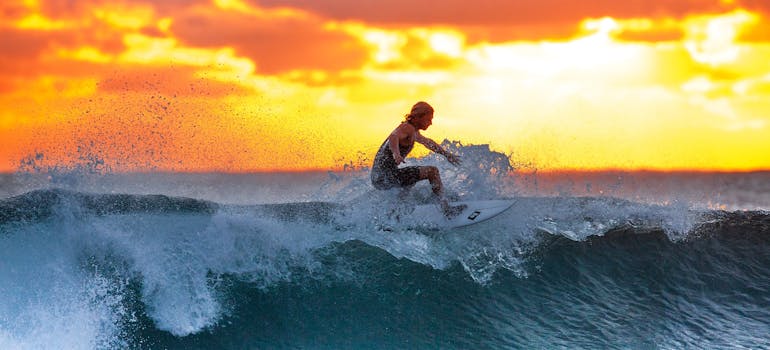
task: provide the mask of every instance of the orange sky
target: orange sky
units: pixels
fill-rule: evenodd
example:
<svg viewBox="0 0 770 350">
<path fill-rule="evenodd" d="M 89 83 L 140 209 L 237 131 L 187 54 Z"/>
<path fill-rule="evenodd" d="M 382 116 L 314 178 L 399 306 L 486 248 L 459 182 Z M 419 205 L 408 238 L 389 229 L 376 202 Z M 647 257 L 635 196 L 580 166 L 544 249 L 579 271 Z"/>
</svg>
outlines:
<svg viewBox="0 0 770 350">
<path fill-rule="evenodd" d="M 434 125 L 423 134 L 440 142 L 445 138 L 469 144 L 487 143 L 495 150 L 510 154 L 515 163 L 542 170 L 570 169 L 737 170 L 770 169 L 770 2 L 763 0 L 603 0 L 477 1 L 241 0 L 130 0 L 121 1 L 13 0 L 0 3 L 0 170 L 82 166 L 111 171 L 241 171 L 327 169 L 371 159 L 379 144 L 417 100 L 429 101 L 436 109 Z"/>
</svg>

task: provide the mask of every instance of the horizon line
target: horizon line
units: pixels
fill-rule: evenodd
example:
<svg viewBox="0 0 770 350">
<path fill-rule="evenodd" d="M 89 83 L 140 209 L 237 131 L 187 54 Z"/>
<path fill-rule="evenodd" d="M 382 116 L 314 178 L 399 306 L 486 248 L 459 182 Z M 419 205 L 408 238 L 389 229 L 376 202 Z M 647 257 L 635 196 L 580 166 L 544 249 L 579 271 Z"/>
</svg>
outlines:
<svg viewBox="0 0 770 350">
<path fill-rule="evenodd" d="M 626 173 L 687 174 L 738 174 L 761 173 L 770 173 L 770 168 L 744 169 L 691 169 L 687 168 L 667 169 L 645 168 L 636 169 L 626 168 L 580 169 L 535 169 L 523 168 L 509 171 L 511 175 L 522 174 L 526 175 L 539 174 L 548 175 L 571 174 L 612 173 Z M 83 173 L 83 175 L 93 175 L 97 176 L 112 175 L 151 174 L 218 174 L 237 175 L 260 174 L 292 174 L 315 173 L 356 173 L 369 171 L 368 168 L 347 169 L 333 168 L 309 168 L 307 169 L 281 169 L 247 170 L 237 171 L 216 169 L 206 170 L 147 170 L 125 171 L 97 172 Z M 49 171 L 34 172 L 4 171 L 0 170 L 0 175 L 50 175 Z"/>
</svg>

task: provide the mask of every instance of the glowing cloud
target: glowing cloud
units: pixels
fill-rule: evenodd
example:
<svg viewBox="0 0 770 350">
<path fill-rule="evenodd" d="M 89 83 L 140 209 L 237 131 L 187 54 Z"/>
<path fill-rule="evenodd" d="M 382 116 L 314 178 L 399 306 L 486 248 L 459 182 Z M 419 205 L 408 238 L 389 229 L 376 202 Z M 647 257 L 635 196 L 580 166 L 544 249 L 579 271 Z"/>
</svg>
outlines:
<svg viewBox="0 0 770 350">
<path fill-rule="evenodd" d="M 736 44 L 736 40 L 743 28 L 758 21 L 758 16 L 742 10 L 738 10 L 728 14 L 717 16 L 704 16 L 691 19 L 686 23 L 687 33 L 684 45 L 696 61 L 714 66 L 735 61 L 740 53 L 740 48 Z"/>
</svg>

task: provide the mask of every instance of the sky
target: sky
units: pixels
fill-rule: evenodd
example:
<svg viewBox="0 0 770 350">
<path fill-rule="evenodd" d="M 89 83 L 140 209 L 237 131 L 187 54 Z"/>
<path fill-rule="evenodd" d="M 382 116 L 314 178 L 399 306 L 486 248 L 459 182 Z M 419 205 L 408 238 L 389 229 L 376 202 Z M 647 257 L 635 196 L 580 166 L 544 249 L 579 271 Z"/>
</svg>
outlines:
<svg viewBox="0 0 770 350">
<path fill-rule="evenodd" d="M 528 1 L 401 0 L 379 1 L 341 0 L 4 0 L 0 8 L 0 171 L 85 168 L 97 171 L 297 171 L 367 166 L 379 145 L 417 101 L 428 101 L 436 110 L 433 125 L 422 134 L 439 142 L 445 139 L 466 145 L 483 144 L 508 155 L 516 167 L 540 170 L 664 170 L 743 171 L 770 169 L 770 2 L 763 0 L 550 0 Z M 420 156 L 429 152 L 418 146 L 413 154 Z"/>
</svg>

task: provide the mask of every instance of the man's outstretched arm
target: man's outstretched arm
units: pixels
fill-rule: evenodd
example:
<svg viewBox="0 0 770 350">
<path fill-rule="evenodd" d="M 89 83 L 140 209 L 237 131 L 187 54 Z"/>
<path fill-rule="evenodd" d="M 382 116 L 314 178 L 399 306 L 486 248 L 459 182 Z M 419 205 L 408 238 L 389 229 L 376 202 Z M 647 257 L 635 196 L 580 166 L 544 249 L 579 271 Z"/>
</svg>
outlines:
<svg viewBox="0 0 770 350">
<path fill-rule="evenodd" d="M 437 143 L 431 139 L 421 135 L 418 131 L 415 141 L 423 145 L 430 150 L 441 155 L 445 156 L 448 161 L 452 164 L 456 166 L 460 164 L 460 160 L 458 156 L 452 154 L 447 151 Z"/>
</svg>

